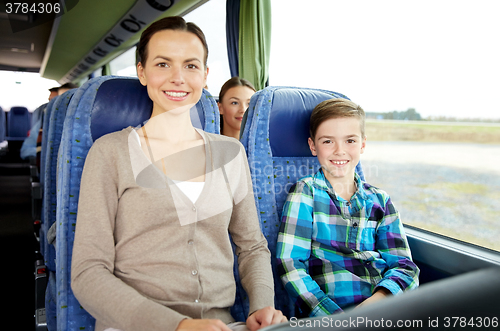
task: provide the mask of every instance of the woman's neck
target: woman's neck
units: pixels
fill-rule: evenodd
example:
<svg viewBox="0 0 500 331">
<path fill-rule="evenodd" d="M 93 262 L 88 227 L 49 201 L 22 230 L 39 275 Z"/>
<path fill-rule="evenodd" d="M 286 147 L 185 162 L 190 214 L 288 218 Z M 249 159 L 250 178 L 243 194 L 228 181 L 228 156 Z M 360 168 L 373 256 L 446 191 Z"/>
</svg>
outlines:
<svg viewBox="0 0 500 331">
<path fill-rule="evenodd" d="M 240 139 L 240 130 L 236 130 L 225 123 L 224 123 L 222 131 L 222 134 L 229 137 L 232 137 L 238 140 Z"/>
<path fill-rule="evenodd" d="M 199 135 L 194 128 L 191 121 L 190 112 L 191 104 L 177 109 L 168 111 L 158 111 L 154 109 L 151 117 L 148 122 L 144 126 L 150 139 L 160 140 L 166 143 L 178 144 L 200 139 Z"/>
<path fill-rule="evenodd" d="M 181 181 L 205 181 L 205 166 L 206 162 L 203 136 L 195 130 L 191 122 L 189 110 L 191 106 L 183 111 L 178 111 L 159 113 L 154 112 L 151 118 L 142 128 L 137 131 L 140 139 L 143 151 L 147 157 L 156 162 L 155 165 L 168 176 L 173 179 Z M 161 165 L 155 161 L 161 160 Z"/>
</svg>

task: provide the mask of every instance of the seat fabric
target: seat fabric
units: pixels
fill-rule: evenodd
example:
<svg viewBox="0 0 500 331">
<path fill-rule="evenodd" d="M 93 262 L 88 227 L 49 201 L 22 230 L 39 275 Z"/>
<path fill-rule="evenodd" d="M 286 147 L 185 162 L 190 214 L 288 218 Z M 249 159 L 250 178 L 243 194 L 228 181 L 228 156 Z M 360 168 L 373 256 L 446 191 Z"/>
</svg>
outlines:
<svg viewBox="0 0 500 331">
<path fill-rule="evenodd" d="M 49 243 L 47 236 L 49 230 L 56 220 L 57 201 L 56 194 L 57 158 L 62 134 L 63 126 L 67 109 L 71 99 L 77 89 L 72 89 L 57 97 L 51 108 L 50 112 L 44 116 L 46 120 L 42 136 L 42 146 L 46 146 L 41 157 L 45 161 L 44 172 L 40 175 L 44 177 L 43 201 L 44 201 L 42 212 L 43 216 L 43 222 L 40 231 L 40 244 L 41 250 L 48 273 L 49 280 L 47 286 L 45 301 L 47 327 L 48 331 L 55 330 L 57 326 L 56 305 L 55 278 L 56 266 L 56 253 L 54 243 Z"/>
<path fill-rule="evenodd" d="M 39 180 L 42 190 L 45 186 L 45 166 L 48 136 L 48 130 L 43 131 L 44 126 L 48 128 L 49 126 L 50 115 L 55 108 L 55 103 L 62 99 L 58 96 L 50 100 L 41 116 L 42 125 L 41 126 L 42 132 L 42 136 L 40 158 Z M 40 251 L 44 258 L 45 259 L 46 254 L 45 250 L 47 246 L 43 243 L 46 242 L 46 231 L 44 227 L 45 216 L 43 211 L 45 207 L 45 202 L 43 196 L 43 190 L 42 193 L 42 211 L 40 215 L 41 220 L 40 237 Z"/>
</svg>

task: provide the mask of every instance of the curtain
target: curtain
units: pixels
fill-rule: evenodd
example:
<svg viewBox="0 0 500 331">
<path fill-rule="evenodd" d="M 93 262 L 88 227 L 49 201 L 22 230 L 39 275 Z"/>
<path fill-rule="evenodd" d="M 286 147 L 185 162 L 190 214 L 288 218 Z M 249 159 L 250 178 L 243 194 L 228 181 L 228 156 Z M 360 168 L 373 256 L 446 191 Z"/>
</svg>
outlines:
<svg viewBox="0 0 500 331">
<path fill-rule="evenodd" d="M 231 76 L 232 77 L 239 76 L 238 60 L 239 34 L 239 26 L 240 4 L 240 0 L 227 0 L 226 5 L 226 39 L 228 58 Z"/>
<path fill-rule="evenodd" d="M 270 0 L 240 0 L 239 31 L 239 61 L 238 65 L 239 71 L 239 76 L 252 82 L 257 90 L 263 89 L 267 85 L 269 73 L 269 63 L 271 39 L 271 4 Z"/>
</svg>

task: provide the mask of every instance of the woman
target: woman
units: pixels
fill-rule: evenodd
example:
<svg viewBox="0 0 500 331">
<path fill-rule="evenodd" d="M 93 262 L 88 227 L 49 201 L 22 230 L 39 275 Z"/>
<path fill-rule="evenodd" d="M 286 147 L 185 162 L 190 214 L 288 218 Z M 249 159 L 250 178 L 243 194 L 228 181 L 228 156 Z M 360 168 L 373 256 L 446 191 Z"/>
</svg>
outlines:
<svg viewBox="0 0 500 331">
<path fill-rule="evenodd" d="M 245 79 L 237 77 L 232 77 L 223 85 L 219 94 L 219 100 L 218 105 L 221 116 L 221 133 L 226 136 L 233 137 L 239 140 L 242 120 L 245 112 L 249 105 L 251 97 L 256 91 L 253 85 Z"/>
<path fill-rule="evenodd" d="M 251 314 L 245 324 L 252 330 L 287 320 L 281 313 L 273 308 L 274 300 L 273 282 L 267 243 L 259 229 L 247 162 L 243 147 L 232 139 L 195 129 L 191 123 L 189 110 L 199 99 L 208 74 L 207 62 L 208 50 L 203 32 L 194 24 L 185 22 L 181 17 L 170 17 L 155 22 L 143 32 L 138 47 L 140 61 L 137 66 L 139 80 L 146 87 L 153 104 L 151 119 L 141 128 L 129 128 L 104 136 L 96 141 L 89 152 L 83 171 L 72 263 L 72 288 L 76 297 L 85 309 L 96 318 L 96 331 L 115 328 L 126 331 L 141 330 L 231 330 L 233 320 L 228 310 L 234 302 L 233 254 L 228 231 L 237 247 L 236 252 L 243 285 L 249 294 Z"/>
</svg>

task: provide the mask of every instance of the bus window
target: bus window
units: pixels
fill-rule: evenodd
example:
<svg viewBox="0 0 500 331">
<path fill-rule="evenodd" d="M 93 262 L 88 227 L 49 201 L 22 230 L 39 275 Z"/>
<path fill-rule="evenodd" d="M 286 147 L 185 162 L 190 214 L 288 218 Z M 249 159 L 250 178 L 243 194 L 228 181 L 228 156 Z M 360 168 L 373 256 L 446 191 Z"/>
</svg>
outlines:
<svg viewBox="0 0 500 331">
<path fill-rule="evenodd" d="M 213 96 L 217 96 L 221 88 L 225 81 L 231 78 L 227 56 L 225 24 L 226 6 L 226 0 L 211 0 L 183 17 L 188 22 L 193 22 L 201 28 L 206 37 L 209 49 L 208 63 L 209 73 L 207 79 L 208 90 Z"/>
<path fill-rule="evenodd" d="M 41 105 L 48 102 L 49 92 L 49 88 L 60 86 L 59 82 L 40 77 L 40 73 L 24 72 L 0 71 L 0 92 L 1 90 L 0 106 L 5 111 L 9 111 L 12 106 L 22 106 L 26 107 L 32 112 Z"/>
<path fill-rule="evenodd" d="M 136 64 L 136 47 L 134 46 L 111 61 L 109 65 L 110 65 L 111 74 L 114 75 L 122 76 L 137 77 Z"/>
<path fill-rule="evenodd" d="M 500 9 L 498 1 L 483 1 L 472 6 L 468 2 L 444 1 L 436 2 L 366 1 L 346 2 L 319 0 L 310 6 L 296 0 L 274 0 L 272 4 L 272 42 L 270 62 L 270 85 L 279 85 L 321 88 L 342 93 L 361 106 L 367 113 L 367 148 L 361 158 L 367 182 L 387 191 L 400 212 L 404 223 L 450 237 L 500 251 L 500 228 L 494 223 L 500 207 L 495 201 L 500 200 L 500 102 L 497 95 L 500 49 L 491 42 L 500 28 L 500 24 L 495 15 Z"/>
</svg>

